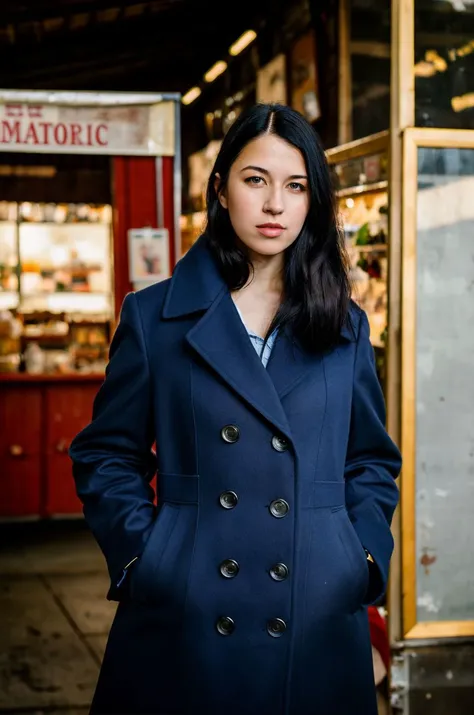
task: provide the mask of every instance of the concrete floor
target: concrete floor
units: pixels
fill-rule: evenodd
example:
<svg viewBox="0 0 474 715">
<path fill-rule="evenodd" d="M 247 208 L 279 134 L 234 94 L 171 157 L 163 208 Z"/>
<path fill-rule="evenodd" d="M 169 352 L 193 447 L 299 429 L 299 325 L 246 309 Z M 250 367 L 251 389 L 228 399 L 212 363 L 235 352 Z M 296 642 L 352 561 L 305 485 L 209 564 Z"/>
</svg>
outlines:
<svg viewBox="0 0 474 715">
<path fill-rule="evenodd" d="M 87 715 L 116 604 L 107 601 L 108 577 L 102 555 L 83 521 L 0 525 L 0 713 L 28 713 L 35 715 L 52 712 L 70 715 Z"/>
</svg>

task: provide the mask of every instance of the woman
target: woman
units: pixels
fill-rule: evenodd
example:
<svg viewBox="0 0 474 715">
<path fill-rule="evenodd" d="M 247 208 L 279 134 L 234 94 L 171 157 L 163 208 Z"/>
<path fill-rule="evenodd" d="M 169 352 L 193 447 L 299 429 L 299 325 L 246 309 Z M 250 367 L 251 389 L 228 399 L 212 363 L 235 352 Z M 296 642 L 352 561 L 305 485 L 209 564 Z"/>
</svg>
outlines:
<svg viewBox="0 0 474 715">
<path fill-rule="evenodd" d="M 257 105 L 241 115 L 225 137 L 207 188 L 208 220 L 206 232 L 178 264 L 171 279 L 126 297 L 113 343 L 106 379 L 95 401 L 93 419 L 71 446 L 77 490 L 88 522 L 106 558 L 112 583 L 108 598 L 119 600 L 91 712 L 161 715 L 375 715 L 376 703 L 366 606 L 383 594 L 393 545 L 389 524 L 399 495 L 394 481 L 400 469 L 400 454 L 385 431 L 383 399 L 375 371 L 366 315 L 352 304 L 326 160 L 318 138 L 304 118 L 287 106 Z M 157 509 L 150 483 L 157 469 Z"/>
</svg>

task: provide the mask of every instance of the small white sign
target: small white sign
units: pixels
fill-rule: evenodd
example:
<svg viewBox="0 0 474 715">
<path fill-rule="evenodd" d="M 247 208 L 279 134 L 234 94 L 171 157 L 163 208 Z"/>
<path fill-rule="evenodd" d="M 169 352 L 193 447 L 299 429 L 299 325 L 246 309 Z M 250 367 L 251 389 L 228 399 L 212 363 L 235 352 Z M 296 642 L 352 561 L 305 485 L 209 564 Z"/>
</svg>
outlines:
<svg viewBox="0 0 474 715">
<path fill-rule="evenodd" d="M 138 284 L 139 288 L 165 279 L 170 276 L 169 233 L 167 229 L 140 228 L 142 229 L 129 229 L 128 234 L 129 258 L 129 278 L 131 283 Z"/>
</svg>

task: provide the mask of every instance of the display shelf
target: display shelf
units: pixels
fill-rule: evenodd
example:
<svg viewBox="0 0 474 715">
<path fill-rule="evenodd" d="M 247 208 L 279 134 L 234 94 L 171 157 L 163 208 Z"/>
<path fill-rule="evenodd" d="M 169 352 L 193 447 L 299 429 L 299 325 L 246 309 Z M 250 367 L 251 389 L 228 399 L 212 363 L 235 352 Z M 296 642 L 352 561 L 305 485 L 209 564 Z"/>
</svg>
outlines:
<svg viewBox="0 0 474 715">
<path fill-rule="evenodd" d="M 21 337 L 21 341 L 32 341 L 36 342 L 40 344 L 57 345 L 63 346 L 64 345 L 68 345 L 70 338 L 69 333 L 63 335 L 50 333 L 32 334 L 28 334 L 24 333 Z"/>
<path fill-rule="evenodd" d="M 352 298 L 367 314 L 370 330 L 370 339 L 376 353 L 377 371 L 383 383 L 385 373 L 386 335 L 388 314 L 387 309 L 387 285 L 389 244 L 388 225 L 388 183 L 387 178 L 388 156 L 388 135 L 385 133 L 328 151 L 328 159 L 333 168 L 337 184 L 336 197 L 340 225 L 343 232 L 350 266 L 349 276 L 352 288 Z"/>
<path fill-rule="evenodd" d="M 89 220 L 69 221 L 45 221 L 21 220 L 21 225 L 30 225 L 50 227 L 55 227 L 60 226 L 65 228 L 73 226 L 85 226 L 110 225 L 110 221 Z"/>
<path fill-rule="evenodd" d="M 354 244 L 353 248 L 361 252 L 367 253 L 376 252 L 385 252 L 389 249 L 387 244 L 369 244 L 365 245 L 359 244 Z"/>
<path fill-rule="evenodd" d="M 111 222 L 111 206 L 32 204 L 26 202 L 22 204 L 0 204 L 1 215 L 10 218 L 0 222 L 0 309 L 3 313 L 4 335 L 0 339 L 1 370 L 28 369 L 28 357 L 44 365 L 45 373 L 72 369 L 99 372 L 105 364 L 114 313 L 113 272 L 113 244 Z M 87 214 L 97 220 L 83 220 Z M 95 326 L 84 329 L 84 325 Z"/>
<path fill-rule="evenodd" d="M 106 294 L 92 294 L 84 292 L 78 293 L 60 293 L 44 294 L 33 296 L 22 296 L 19 306 L 19 310 L 23 313 L 30 313 L 38 311 L 50 311 L 54 313 L 67 312 L 79 312 L 85 315 L 98 314 L 106 314 L 110 319 L 112 314 L 112 297 Z"/>
<path fill-rule="evenodd" d="M 385 180 L 380 182 L 376 182 L 369 184 L 359 185 L 337 190 L 336 193 L 337 198 L 345 198 L 360 195 L 371 193 L 376 193 L 382 191 L 387 191 L 388 187 L 388 182 Z"/>
<path fill-rule="evenodd" d="M 22 295 L 29 298 L 42 298 L 46 296 L 64 296 L 68 298 L 71 296 L 108 296 L 111 294 L 106 291 L 99 291 L 79 290 L 67 291 L 57 290 L 55 291 L 47 291 L 27 292 L 23 292 Z"/>
</svg>

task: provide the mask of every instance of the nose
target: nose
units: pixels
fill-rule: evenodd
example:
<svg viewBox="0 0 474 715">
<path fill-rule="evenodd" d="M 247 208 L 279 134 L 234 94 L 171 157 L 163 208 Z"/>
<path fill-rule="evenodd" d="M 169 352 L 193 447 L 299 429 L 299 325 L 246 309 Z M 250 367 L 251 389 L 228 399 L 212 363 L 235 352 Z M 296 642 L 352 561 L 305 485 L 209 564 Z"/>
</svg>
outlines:
<svg viewBox="0 0 474 715">
<path fill-rule="evenodd" d="M 283 213 L 284 209 L 282 196 L 281 192 L 277 187 L 273 187 L 267 196 L 263 208 L 264 212 L 273 216 L 279 215 Z"/>
</svg>

